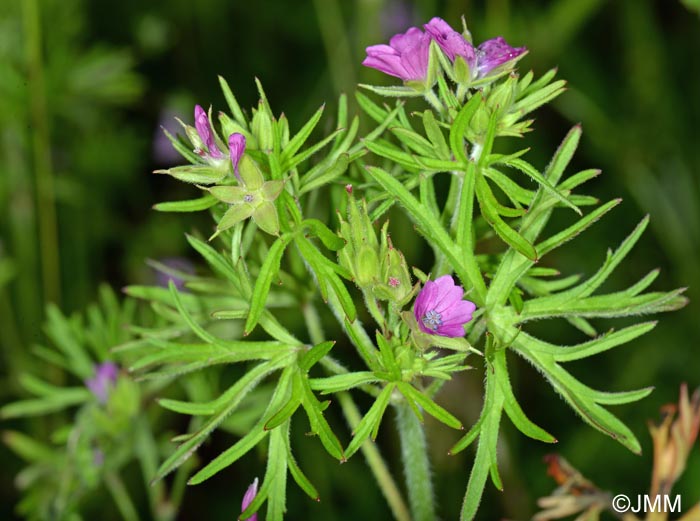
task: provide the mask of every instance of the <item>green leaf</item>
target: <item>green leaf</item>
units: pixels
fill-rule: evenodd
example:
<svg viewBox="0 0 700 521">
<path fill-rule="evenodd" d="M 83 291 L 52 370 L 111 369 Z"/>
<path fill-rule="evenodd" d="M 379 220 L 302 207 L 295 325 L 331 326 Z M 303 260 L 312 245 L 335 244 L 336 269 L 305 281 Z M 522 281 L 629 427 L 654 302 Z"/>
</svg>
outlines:
<svg viewBox="0 0 700 521">
<path fill-rule="evenodd" d="M 306 141 L 318 123 L 322 115 L 325 108 L 325 103 L 316 111 L 308 121 L 294 136 L 283 150 L 280 162 L 283 164 L 293 157 Z"/>
<path fill-rule="evenodd" d="M 310 229 L 314 234 L 317 237 L 321 240 L 325 247 L 332 251 L 337 251 L 345 246 L 345 240 L 340 237 L 329 228 L 321 221 L 317 219 L 306 219 L 301 223 L 306 227 Z"/>
<path fill-rule="evenodd" d="M 287 454 L 287 462 L 290 473 L 295 481 L 304 492 L 312 499 L 318 502 L 320 499 L 318 491 L 302 471 L 299 467 L 294 457 L 293 456 L 288 438 L 286 439 Z"/>
<path fill-rule="evenodd" d="M 340 267 L 328 259 L 312 244 L 305 238 L 301 236 L 297 236 L 295 242 L 298 247 L 300 252 L 315 273 L 320 292 L 325 300 L 329 300 L 332 298 L 328 291 L 328 285 L 332 288 L 334 296 L 351 322 L 355 320 L 356 316 L 356 309 L 353 300 L 345 286 L 338 276 L 336 272 L 340 271 Z"/>
<path fill-rule="evenodd" d="M 511 108 L 510 112 L 517 113 L 521 117 L 526 114 L 547 103 L 561 94 L 565 89 L 566 81 L 562 80 L 558 80 L 544 87 L 532 91 L 532 93 L 518 100 Z"/>
<path fill-rule="evenodd" d="M 411 385 L 405 382 L 397 382 L 398 388 L 407 399 L 415 401 L 419 405 L 429 414 L 439 421 L 450 427 L 456 429 L 463 430 L 463 426 L 461 422 L 450 413 L 424 394 Z"/>
<path fill-rule="evenodd" d="M 378 382 L 380 380 L 373 372 L 365 371 L 355 371 L 350 373 L 331 376 L 323 378 L 314 378 L 309 380 L 310 387 L 314 390 L 319 391 L 323 394 L 329 394 L 347 390 L 364 385 Z"/>
<path fill-rule="evenodd" d="M 191 246 L 203 257 L 216 273 L 228 280 L 237 288 L 241 287 L 238 275 L 229 261 L 221 254 L 215 250 L 208 244 L 191 235 L 185 235 Z"/>
<path fill-rule="evenodd" d="M 291 356 L 282 355 L 275 359 L 258 365 L 237 381 L 222 397 L 226 397 L 227 401 L 217 405 L 216 413 L 209 418 L 190 438 L 179 446 L 161 465 L 152 482 L 157 482 L 189 459 L 192 455 L 218 425 L 235 410 L 248 393 L 257 386 L 262 379 L 272 372 L 289 363 Z M 264 437 L 266 434 L 261 425 L 255 430 L 250 431 L 247 444 L 254 438 L 257 440 L 251 447 Z M 237 444 L 228 451 L 239 450 L 243 444 Z"/>
<path fill-rule="evenodd" d="M 229 466 L 256 446 L 261 441 L 265 438 L 269 431 L 265 431 L 261 427 L 257 426 L 252 429 L 242 438 L 196 473 L 188 480 L 188 485 L 196 485 L 205 481 L 225 468 Z"/>
<path fill-rule="evenodd" d="M 532 244 L 523 237 L 504 222 L 499 215 L 497 209 L 500 206 L 483 176 L 479 174 L 476 176 L 475 189 L 482 213 L 485 218 L 493 228 L 497 235 L 509 245 L 528 259 L 532 261 L 536 261 L 538 257 L 537 252 Z"/>
<path fill-rule="evenodd" d="M 577 360 L 590 357 L 631 341 L 640 336 L 650 331 L 656 326 L 657 321 L 638 324 L 616 331 L 612 331 L 602 336 L 590 341 L 574 346 L 562 348 L 559 354 L 555 355 L 556 362 L 565 362 Z"/>
<path fill-rule="evenodd" d="M 200 198 L 189 200 L 157 203 L 153 207 L 154 210 L 165 212 L 193 212 L 205 210 L 213 206 L 217 203 L 217 199 L 208 194 Z"/>
<path fill-rule="evenodd" d="M 464 450 L 470 446 L 473 441 L 477 439 L 480 433 L 483 422 L 486 416 L 482 411 L 482 413 L 477 421 L 461 439 L 448 451 L 448 455 L 454 455 Z"/>
<path fill-rule="evenodd" d="M 226 170 L 218 169 L 208 165 L 188 165 L 175 167 L 168 169 L 163 169 L 154 171 L 155 174 L 167 174 L 179 180 L 190 183 L 204 185 L 213 184 L 222 180 L 226 175 Z"/>
<path fill-rule="evenodd" d="M 618 419 L 608 411 L 595 402 L 596 392 L 580 382 L 551 359 L 550 355 L 545 355 L 537 351 L 537 340 L 522 332 L 513 340 L 513 346 L 519 354 L 538 368 L 556 390 L 582 418 L 588 424 L 618 441 L 634 453 L 639 453 L 641 449 L 638 441 L 632 432 Z"/>
<path fill-rule="evenodd" d="M 372 119 L 381 125 L 387 118 L 389 111 L 381 107 L 360 91 L 356 91 L 355 95 L 361 109 Z"/>
<path fill-rule="evenodd" d="M 572 209 L 580 215 L 582 214 L 579 208 L 574 205 L 571 201 L 557 190 L 543 175 L 539 173 L 535 167 L 521 159 L 517 158 L 507 161 L 505 164 L 519 170 L 527 175 L 535 181 L 547 191 L 551 195 L 565 205 Z"/>
<path fill-rule="evenodd" d="M 409 169 L 418 169 L 419 165 L 413 156 L 385 140 L 379 140 L 375 141 L 363 141 L 364 144 L 370 151 L 379 156 L 389 159 L 394 162 Z"/>
<path fill-rule="evenodd" d="M 477 92 L 460 110 L 451 126 L 449 138 L 450 146 L 452 153 L 457 160 L 466 164 L 468 160 L 465 150 L 464 143 L 465 134 L 473 115 L 482 103 L 482 96 L 481 92 Z"/>
<path fill-rule="evenodd" d="M 304 372 L 308 372 L 310 368 L 318 362 L 324 357 L 325 357 L 335 344 L 335 341 L 327 341 L 316 345 L 303 354 L 298 363 L 300 370 Z"/>
<path fill-rule="evenodd" d="M 412 130 L 401 127 L 394 127 L 389 129 L 401 142 L 416 153 L 429 157 L 433 155 L 434 151 L 434 146 L 426 139 Z"/>
<path fill-rule="evenodd" d="M 48 397 L 15 401 L 0 408 L 0 417 L 4 419 L 32 416 L 39 416 L 59 411 L 72 406 L 81 404 L 91 399 L 91 394 L 89 390 L 85 388 L 62 388 L 55 393 Z"/>
<path fill-rule="evenodd" d="M 438 158 L 445 160 L 450 160 L 450 149 L 448 146 L 442 131 L 436 121 L 432 111 L 430 110 L 425 110 L 422 115 L 423 123 L 426 134 L 433 146 Z"/>
<path fill-rule="evenodd" d="M 317 143 L 281 163 L 280 167 L 281 171 L 287 171 L 292 169 L 315 154 L 336 138 L 344 130 L 338 129 Z"/>
<path fill-rule="evenodd" d="M 493 359 L 494 371 L 494 377 L 498 384 L 503 397 L 504 410 L 513 423 L 522 433 L 531 438 L 548 443 L 556 443 L 557 441 L 554 437 L 529 419 L 522 410 L 514 394 L 511 386 L 506 363 L 506 349 L 500 349 L 495 352 Z"/>
<path fill-rule="evenodd" d="M 685 287 L 669 292 L 656 292 L 633 296 L 626 291 L 584 298 L 571 296 L 568 291 L 527 301 L 519 318 L 520 322 L 542 318 L 579 316 L 588 318 L 599 317 L 616 317 L 672 311 L 681 308 L 687 304 L 687 299 L 681 295 L 685 292 Z"/>
<path fill-rule="evenodd" d="M 256 326 L 264 309 L 265 305 L 272 281 L 279 273 L 281 260 L 286 247 L 293 237 L 291 234 L 285 234 L 279 238 L 274 242 L 267 255 L 256 280 L 250 304 L 250 311 L 244 327 L 244 335 L 248 335 Z"/>
<path fill-rule="evenodd" d="M 350 458 L 365 442 L 371 435 L 373 440 L 375 439 L 384 414 L 391 398 L 392 393 L 395 387 L 395 383 L 388 383 L 384 388 L 374 402 L 367 413 L 355 428 L 353 432 L 353 437 L 345 452 L 346 458 Z"/>
<path fill-rule="evenodd" d="M 461 188 L 457 212 L 456 240 L 457 244 L 462 250 L 464 257 L 472 255 L 474 251 L 473 222 L 473 213 L 475 189 L 476 166 L 474 162 L 470 161 L 461 180 Z"/>
<path fill-rule="evenodd" d="M 177 152 L 178 152 L 186 159 L 193 164 L 197 163 L 202 160 L 198 155 L 193 152 L 193 150 L 186 145 L 179 139 L 175 137 L 163 127 L 162 129 L 164 133 Z"/>
<path fill-rule="evenodd" d="M 582 132 L 580 125 L 575 125 L 567 134 L 555 153 L 545 171 L 544 176 L 552 185 L 556 186 L 561 178 L 566 168 L 570 162 L 578 146 Z"/>
<path fill-rule="evenodd" d="M 288 401 L 267 420 L 264 425 L 264 430 L 271 430 L 277 428 L 290 418 L 296 411 L 301 404 L 302 396 L 301 382 L 300 379 L 305 377 L 297 375 L 296 373 L 291 382 L 291 391 Z"/>
<path fill-rule="evenodd" d="M 58 460 L 59 454 L 51 447 L 39 442 L 23 433 L 14 431 L 2 431 L 2 441 L 16 454 L 25 461 L 32 462 L 54 462 Z"/>
<path fill-rule="evenodd" d="M 622 199 L 614 199 L 578 220 L 577 222 L 565 229 L 537 245 L 537 250 L 541 256 L 555 249 L 574 238 L 600 219 L 604 215 L 618 205 Z"/>
<path fill-rule="evenodd" d="M 401 369 L 397 363 L 393 348 L 393 347 L 379 331 L 376 331 L 376 338 L 380 353 L 384 370 L 392 374 L 394 379 L 400 379 Z"/>
<path fill-rule="evenodd" d="M 487 478 L 490 474 L 494 483 L 498 486 L 500 479 L 492 469 L 497 468 L 497 446 L 500 420 L 503 409 L 503 396 L 494 380 L 494 376 L 487 369 L 486 376 L 486 385 L 484 407 L 482 415 L 480 434 L 476 454 L 470 475 L 462 506 L 460 520 L 470 520 L 474 519 L 479 506 Z"/>
<path fill-rule="evenodd" d="M 410 87 L 400 86 L 376 86 L 364 84 L 359 84 L 359 86 L 382 96 L 389 97 L 420 97 L 424 94 Z"/>
<path fill-rule="evenodd" d="M 232 115 L 237 122 L 245 128 L 247 128 L 247 122 L 242 110 L 241 109 L 227 82 L 222 76 L 218 76 L 220 85 Z"/>
<path fill-rule="evenodd" d="M 322 413 L 323 407 L 313 394 L 308 381 L 304 378 L 301 384 L 303 393 L 302 400 L 302 404 L 308 416 L 312 431 L 319 436 L 320 441 L 329 454 L 342 462 L 345 461 L 342 445 L 331 429 Z M 299 375 L 298 378 L 303 378 Z"/>
<path fill-rule="evenodd" d="M 299 195 L 312 191 L 332 182 L 346 171 L 350 162 L 349 154 L 340 154 L 338 158 L 329 166 L 325 169 L 311 170 L 300 179 L 300 186 Z"/>
<path fill-rule="evenodd" d="M 519 203 L 530 205 L 535 195 L 535 192 L 524 188 L 512 180 L 507 176 L 501 172 L 493 168 L 486 168 L 481 171 L 486 177 L 493 181 L 508 198 L 516 205 Z"/>
</svg>

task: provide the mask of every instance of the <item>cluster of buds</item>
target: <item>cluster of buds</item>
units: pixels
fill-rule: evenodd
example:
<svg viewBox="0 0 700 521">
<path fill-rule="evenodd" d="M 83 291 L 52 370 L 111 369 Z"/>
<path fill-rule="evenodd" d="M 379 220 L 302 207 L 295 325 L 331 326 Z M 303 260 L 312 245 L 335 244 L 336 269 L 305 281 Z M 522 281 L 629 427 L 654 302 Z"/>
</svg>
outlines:
<svg viewBox="0 0 700 521">
<path fill-rule="evenodd" d="M 353 196 L 351 189 L 348 189 L 347 221 L 340 216 L 340 235 L 347 243 L 338 253 L 340 265 L 349 270 L 359 288 L 380 300 L 389 301 L 401 307 L 407 304 L 416 292 L 412 285 L 408 266 L 402 253 L 393 246 L 387 230 L 387 223 L 382 227 L 380 240 L 368 215 L 366 200 L 357 201 Z"/>
</svg>

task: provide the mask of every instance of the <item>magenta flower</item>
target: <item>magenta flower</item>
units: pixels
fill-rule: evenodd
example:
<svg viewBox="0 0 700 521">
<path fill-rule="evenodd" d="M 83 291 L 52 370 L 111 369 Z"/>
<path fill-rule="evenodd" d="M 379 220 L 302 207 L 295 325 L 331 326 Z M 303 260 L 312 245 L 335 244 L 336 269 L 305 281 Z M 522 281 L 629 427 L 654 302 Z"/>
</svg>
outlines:
<svg viewBox="0 0 700 521">
<path fill-rule="evenodd" d="M 213 131 L 207 114 L 200 105 L 196 105 L 194 113 L 195 119 L 195 127 L 199 136 L 207 150 L 200 149 L 195 151 L 202 157 L 214 159 L 223 159 L 224 155 L 217 146 Z"/>
<path fill-rule="evenodd" d="M 237 179 L 241 182 L 241 178 L 239 172 L 239 163 L 245 151 L 246 145 L 246 140 L 245 136 L 239 133 L 234 133 L 229 136 L 228 142 L 229 146 L 230 158 L 234 169 L 234 173 Z"/>
<path fill-rule="evenodd" d="M 406 33 L 394 35 L 387 46 L 383 44 L 366 47 L 367 56 L 362 64 L 399 78 L 405 81 L 425 81 L 428 71 L 430 36 L 416 27 L 412 27 Z"/>
<path fill-rule="evenodd" d="M 452 62 L 456 56 L 461 56 L 465 61 L 472 71 L 476 63 L 476 52 L 472 44 L 465 39 L 463 35 L 454 30 L 446 21 L 438 17 L 434 17 L 429 23 L 424 25 L 426 31 L 436 42 Z"/>
<path fill-rule="evenodd" d="M 430 334 L 451 337 L 464 337 L 464 325 L 472 319 L 472 314 L 477 306 L 472 302 L 463 300 L 464 292 L 463 288 L 455 284 L 451 275 L 445 275 L 433 281 L 428 280 L 416 299 L 414 307 L 414 314 L 420 328 L 424 332 Z"/>
<path fill-rule="evenodd" d="M 95 366 L 95 377 L 85 380 L 85 385 L 102 404 L 106 403 L 109 395 L 110 390 L 114 385 L 118 377 L 119 369 L 115 363 L 109 361 Z"/>
<path fill-rule="evenodd" d="M 257 494 L 258 482 L 258 478 L 256 478 L 250 486 L 249 486 L 244 495 L 241 506 L 242 513 L 253 501 Z M 246 519 L 249 521 L 258 521 L 257 513 L 256 513 Z"/>
<path fill-rule="evenodd" d="M 513 48 L 507 43 L 503 37 L 497 37 L 481 43 L 476 50 L 478 76 L 483 77 L 487 75 L 494 69 L 521 56 L 528 49 L 525 47 Z"/>
</svg>

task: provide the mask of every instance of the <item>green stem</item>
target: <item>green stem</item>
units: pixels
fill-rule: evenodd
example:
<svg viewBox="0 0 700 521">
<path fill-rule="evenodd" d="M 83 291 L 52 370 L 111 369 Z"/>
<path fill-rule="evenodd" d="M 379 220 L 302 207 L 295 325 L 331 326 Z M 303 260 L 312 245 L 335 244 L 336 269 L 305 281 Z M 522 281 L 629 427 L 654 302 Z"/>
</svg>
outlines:
<svg viewBox="0 0 700 521">
<path fill-rule="evenodd" d="M 322 343 L 324 341 L 325 337 L 320 317 L 316 309 L 312 303 L 308 302 L 302 306 L 302 311 L 309 334 L 311 343 L 315 345 Z"/>
<path fill-rule="evenodd" d="M 413 521 L 431 521 L 436 519 L 432 484 L 430 472 L 430 466 L 425 435 L 422 425 L 408 404 L 404 401 L 396 405 L 397 415 L 397 424 L 400 437 L 402 457 Z"/>
<path fill-rule="evenodd" d="M 442 214 L 443 223 L 448 218 L 452 219 L 455 214 L 459 204 L 459 197 L 462 183 L 459 175 L 452 175 L 447 199 Z M 436 277 L 442 275 L 451 271 L 446 255 L 438 248 L 435 248 L 435 263 L 431 273 Z"/>
<path fill-rule="evenodd" d="M 437 111 L 439 115 L 444 115 L 445 111 L 445 107 L 441 101 L 431 88 L 424 93 L 424 97 L 427 102 Z"/>
<path fill-rule="evenodd" d="M 52 163 L 50 149 L 49 117 L 47 108 L 43 66 L 40 16 L 38 0 L 26 0 L 22 2 L 24 23 L 24 41 L 27 64 L 27 80 L 32 128 L 32 144 L 36 182 L 36 192 L 39 235 L 44 296 L 46 302 L 60 302 L 60 285 L 59 248 Z"/>
<path fill-rule="evenodd" d="M 395 519 L 398 521 L 410 521 L 411 517 L 407 506 L 399 489 L 389 471 L 376 445 L 369 440 L 364 442 L 360 448 L 377 482 L 391 509 Z M 358 426 L 361 420 L 361 415 L 350 394 L 346 392 L 342 392 L 337 394 L 339 400 L 349 427 L 353 430 Z"/>
<path fill-rule="evenodd" d="M 378 449 L 371 441 L 367 440 L 360 448 L 371 470 L 397 521 L 410 521 L 411 517 L 405 502 Z M 325 339 L 320 318 L 313 304 L 307 302 L 303 307 L 303 313 L 312 344 L 322 343 Z M 355 429 L 361 420 L 361 415 L 351 395 L 346 392 L 336 393 L 345 417 L 351 430 Z"/>
<path fill-rule="evenodd" d="M 126 488 L 118 473 L 109 472 L 106 473 L 104 478 L 107 488 L 111 494 L 123 519 L 126 521 L 138 521 L 139 516 Z"/>
</svg>

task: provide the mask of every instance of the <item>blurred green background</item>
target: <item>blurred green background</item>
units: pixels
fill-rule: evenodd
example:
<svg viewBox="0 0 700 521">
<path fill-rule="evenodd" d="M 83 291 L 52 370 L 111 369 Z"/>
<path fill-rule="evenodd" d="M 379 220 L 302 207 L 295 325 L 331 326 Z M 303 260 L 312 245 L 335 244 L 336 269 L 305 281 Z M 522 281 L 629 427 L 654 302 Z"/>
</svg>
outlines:
<svg viewBox="0 0 700 521">
<path fill-rule="evenodd" d="M 360 66 L 367 45 L 383 42 L 396 33 L 440 15 L 457 28 L 463 13 L 476 42 L 502 34 L 512 45 L 525 45 L 531 50 L 519 67 L 540 74 L 555 66 L 570 89 L 551 106 L 538 110 L 535 132 L 525 138 L 532 163 L 542 168 L 572 123 L 582 122 L 585 135 L 573 166 L 604 170 L 588 189 L 603 200 L 618 196 L 626 200 L 607 218 L 546 261 L 566 273 L 590 273 L 647 212 L 653 226 L 608 287 L 625 287 L 656 266 L 663 270 L 657 287 L 689 286 L 690 306 L 663 318 L 657 329 L 628 346 L 579 365 L 576 372 L 594 387 L 614 390 L 655 385 L 651 398 L 615 410 L 643 442 L 644 455 L 637 458 L 614 441 L 583 425 L 532 368 L 520 362 L 514 372 L 516 392 L 529 416 L 561 440 L 556 449 L 603 489 L 634 495 L 648 489 L 652 454 L 646 421 L 657 418 L 659 405 L 676 401 L 680 382 L 700 386 L 698 299 L 700 292 L 700 6 L 691 0 L 564 0 L 510 1 L 365 0 L 165 1 L 12 0 L 0 2 L 0 233 L 0 404 L 21 396 L 16 376 L 26 369 L 42 375 L 41 362 L 31 356 L 28 346 L 43 341 L 44 304 L 55 301 L 67 313 L 80 310 L 95 298 L 100 280 L 117 289 L 128 283 L 153 283 L 154 276 L 144 259 L 192 255 L 183 234 L 193 229 L 208 230 L 207 215 L 158 214 L 150 209 L 155 202 L 192 197 L 196 190 L 149 172 L 179 162 L 158 127 L 176 130 L 175 115 L 191 123 L 193 104 L 225 108 L 216 75 L 225 76 L 243 106 L 257 103 L 253 77 L 260 77 L 275 111 L 284 111 L 296 128 L 324 101 L 332 107 L 340 92 L 353 93 L 356 82 L 390 82 L 389 78 Z M 339 468 L 315 442 L 301 438 L 297 457 L 321 492 L 322 504 L 315 504 L 291 487 L 289 519 L 387 519 L 390 514 L 359 456 Z M 488 486 L 480 519 L 528 519 L 535 510 L 536 499 L 554 489 L 541 458 L 553 448 L 521 437 L 505 422 L 501 451 L 505 493 Z M 250 462 L 262 473 L 261 461 L 245 460 L 204 485 L 187 490 L 181 519 L 233 519 L 239 513 L 239 499 L 252 474 L 240 466 Z M 451 458 L 445 454 L 457 435 L 429 424 L 440 516 L 456 520 L 473 456 L 470 450 Z M 475 418 L 481 406 L 481 377 L 475 373 L 448 384 L 442 396 L 448 408 L 465 421 Z M 0 445 L 0 519 L 11 519 L 18 496 L 12 480 L 21 462 Z M 688 507 L 700 498 L 700 453 L 697 449 L 677 490 Z M 419 266 L 425 252 L 415 249 L 412 228 L 392 230 L 392 239 Z M 378 441 L 399 479 L 397 436 L 386 428 Z M 565 325 L 547 323 L 543 336 L 572 344 L 582 338 Z M 44 421 L 13 424 L 39 437 L 47 435 Z M 202 452 L 210 459 L 227 440 L 215 438 Z M 522 140 L 501 145 L 523 148 Z M 612 325 L 596 323 L 603 332 Z"/>
</svg>

